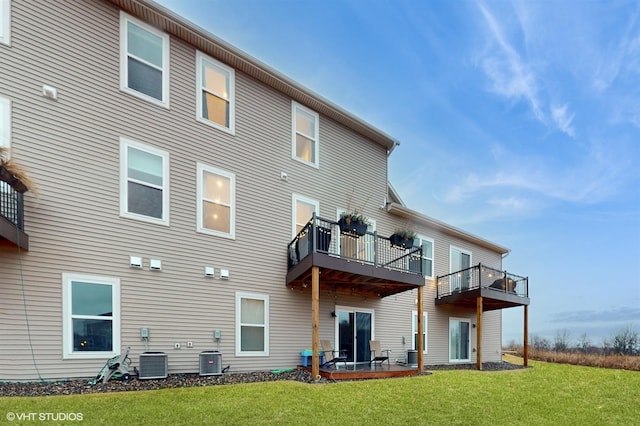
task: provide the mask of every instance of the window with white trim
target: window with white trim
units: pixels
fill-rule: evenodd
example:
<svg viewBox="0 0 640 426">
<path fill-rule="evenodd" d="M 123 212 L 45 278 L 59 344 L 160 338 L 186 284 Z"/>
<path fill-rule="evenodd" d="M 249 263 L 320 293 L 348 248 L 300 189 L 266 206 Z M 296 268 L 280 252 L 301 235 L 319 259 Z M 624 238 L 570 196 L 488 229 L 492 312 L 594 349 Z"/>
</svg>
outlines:
<svg viewBox="0 0 640 426">
<path fill-rule="evenodd" d="M 11 144 L 11 103 L 10 99 L 0 96 L 0 147 L 10 148 Z"/>
<path fill-rule="evenodd" d="M 10 46 L 11 20 L 11 0 L 0 0 L 0 43 Z"/>
<path fill-rule="evenodd" d="M 319 167 L 319 114 L 301 105 L 292 100 L 292 157 L 295 159 L 314 167 Z"/>
<path fill-rule="evenodd" d="M 417 346 L 418 328 L 417 324 L 418 316 L 417 311 L 412 311 L 412 349 L 416 350 Z M 428 326 L 428 313 L 423 311 L 423 353 L 427 355 L 428 349 L 427 338 L 428 332 L 427 334 Z"/>
<path fill-rule="evenodd" d="M 231 238 L 235 238 L 235 174 L 213 167 L 198 163 L 197 168 L 198 180 L 197 184 L 198 198 L 198 210 L 197 215 L 198 225 L 197 230 L 204 233 Z"/>
<path fill-rule="evenodd" d="M 165 33 L 121 11 L 120 17 L 121 55 L 121 89 L 157 104 L 168 107 L 169 103 L 169 36 Z"/>
<path fill-rule="evenodd" d="M 63 358 L 106 358 L 115 356 L 120 353 L 120 282 L 118 278 L 76 274 L 62 273 L 63 297 Z"/>
<path fill-rule="evenodd" d="M 121 188 L 120 211 L 121 216 L 169 226 L 169 153 L 151 146 L 122 138 L 120 144 L 121 166 Z"/>
<path fill-rule="evenodd" d="M 198 51 L 196 55 L 197 101 L 197 119 L 202 122 L 231 133 L 234 133 L 235 99 L 234 89 L 235 83 L 235 73 L 233 69 L 212 58 Z"/>
<path fill-rule="evenodd" d="M 456 274 L 450 276 L 449 285 L 450 283 L 450 291 L 464 291 L 469 289 L 472 284 L 472 274 L 470 269 L 472 260 L 472 255 L 471 251 L 453 246 L 450 246 L 450 273 L 458 272 Z"/>
<path fill-rule="evenodd" d="M 434 249 L 434 241 L 432 238 L 426 237 L 422 235 L 418 235 L 414 241 L 414 244 L 418 246 L 422 246 L 423 250 L 422 257 L 422 272 L 425 277 L 433 279 L 434 277 L 433 269 L 434 269 L 433 257 Z"/>
<path fill-rule="evenodd" d="M 236 356 L 269 356 L 269 296 L 265 295 L 237 292 L 236 295 Z"/>
<path fill-rule="evenodd" d="M 319 201 L 296 194 L 292 194 L 292 237 L 295 237 L 310 221 L 314 213 L 319 214 Z"/>
</svg>

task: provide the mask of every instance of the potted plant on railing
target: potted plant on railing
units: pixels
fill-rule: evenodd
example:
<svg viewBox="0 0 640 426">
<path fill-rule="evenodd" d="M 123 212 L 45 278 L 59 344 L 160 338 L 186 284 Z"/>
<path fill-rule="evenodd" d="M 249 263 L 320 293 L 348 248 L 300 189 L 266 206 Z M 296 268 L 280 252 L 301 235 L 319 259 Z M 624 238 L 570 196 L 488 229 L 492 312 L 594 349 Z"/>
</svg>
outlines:
<svg viewBox="0 0 640 426">
<path fill-rule="evenodd" d="M 33 190 L 34 184 L 28 176 L 26 170 L 9 158 L 9 149 L 4 147 L 0 147 L 0 180 L 8 183 L 17 193 L 23 193 L 29 190 Z"/>
<path fill-rule="evenodd" d="M 402 229 L 404 230 L 397 230 L 389 237 L 391 245 L 397 247 L 401 247 L 407 249 L 413 248 L 414 244 L 414 241 L 417 236 L 414 231 L 410 230 Z"/>
<path fill-rule="evenodd" d="M 357 237 L 365 235 L 368 225 L 368 219 L 363 215 L 354 210 L 354 211 L 345 212 L 341 213 L 338 223 L 342 234 L 352 235 Z"/>
</svg>

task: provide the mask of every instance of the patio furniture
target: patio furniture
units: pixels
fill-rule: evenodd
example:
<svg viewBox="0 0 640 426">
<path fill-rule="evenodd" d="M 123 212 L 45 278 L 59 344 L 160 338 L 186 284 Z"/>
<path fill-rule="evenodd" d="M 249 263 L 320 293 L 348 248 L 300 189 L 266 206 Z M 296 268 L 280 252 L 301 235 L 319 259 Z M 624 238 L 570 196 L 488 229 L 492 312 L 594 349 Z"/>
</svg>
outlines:
<svg viewBox="0 0 640 426">
<path fill-rule="evenodd" d="M 333 366 L 337 368 L 336 363 L 340 362 L 344 363 L 345 369 L 346 367 L 347 356 L 346 351 L 335 350 L 329 340 L 321 340 L 321 347 L 324 354 L 325 362 L 320 367 L 328 367 Z"/>
<path fill-rule="evenodd" d="M 376 363 L 381 364 L 386 360 L 390 367 L 389 355 L 391 350 L 389 349 L 382 349 L 379 341 L 375 340 L 371 340 L 370 343 L 371 359 L 369 365 L 374 364 L 375 367 Z M 386 352 L 386 356 L 384 355 Z"/>
</svg>

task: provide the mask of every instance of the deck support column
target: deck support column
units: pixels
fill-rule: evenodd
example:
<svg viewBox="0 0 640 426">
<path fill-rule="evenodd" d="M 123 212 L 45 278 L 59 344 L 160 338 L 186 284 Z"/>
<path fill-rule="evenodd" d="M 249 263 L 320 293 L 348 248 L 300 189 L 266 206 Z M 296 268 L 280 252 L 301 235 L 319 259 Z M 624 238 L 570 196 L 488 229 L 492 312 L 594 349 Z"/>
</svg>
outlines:
<svg viewBox="0 0 640 426">
<path fill-rule="evenodd" d="M 524 367 L 528 366 L 528 305 L 524 305 L 524 326 L 523 335 L 524 333 L 523 340 L 523 353 Z"/>
<path fill-rule="evenodd" d="M 477 363 L 477 369 L 482 371 L 482 322 L 483 304 L 483 300 L 482 296 L 477 297 L 476 318 L 477 331 L 476 333 L 477 341 L 476 345 L 477 351 L 477 357 L 476 355 Z"/>
<path fill-rule="evenodd" d="M 417 355 L 418 371 L 422 373 L 424 366 L 423 354 L 424 342 L 423 343 L 424 336 L 424 327 L 423 300 L 424 286 L 418 286 L 417 311 Z"/>
<path fill-rule="evenodd" d="M 319 266 L 312 266 L 312 376 L 314 380 L 319 379 L 319 370 L 320 366 L 319 359 L 319 293 L 320 295 L 319 286 L 319 274 L 320 276 Z"/>
</svg>

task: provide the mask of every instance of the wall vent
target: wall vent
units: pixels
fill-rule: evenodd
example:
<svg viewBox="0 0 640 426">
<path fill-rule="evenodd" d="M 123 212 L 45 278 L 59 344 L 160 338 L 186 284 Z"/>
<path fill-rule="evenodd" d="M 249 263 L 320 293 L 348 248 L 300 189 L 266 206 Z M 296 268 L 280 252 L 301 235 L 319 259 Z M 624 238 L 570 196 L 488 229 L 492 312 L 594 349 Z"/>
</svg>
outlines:
<svg viewBox="0 0 640 426">
<path fill-rule="evenodd" d="M 145 352 L 139 355 L 139 379 L 151 379 L 166 378 L 168 375 L 168 357 L 166 353 L 160 352 Z"/>
</svg>

